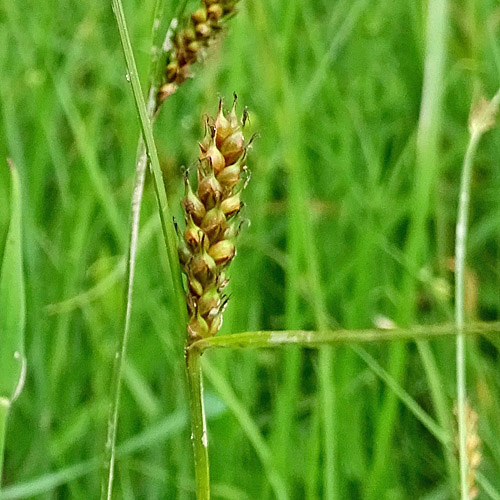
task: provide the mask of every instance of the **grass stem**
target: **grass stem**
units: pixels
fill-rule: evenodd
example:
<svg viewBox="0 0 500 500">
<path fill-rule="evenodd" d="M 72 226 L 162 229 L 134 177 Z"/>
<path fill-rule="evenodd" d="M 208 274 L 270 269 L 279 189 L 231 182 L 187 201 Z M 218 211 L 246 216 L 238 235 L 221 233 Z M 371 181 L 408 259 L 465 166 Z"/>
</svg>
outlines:
<svg viewBox="0 0 500 500">
<path fill-rule="evenodd" d="M 469 494 L 467 443 L 466 400 L 466 356 L 465 333 L 465 281 L 466 247 L 472 171 L 474 158 L 481 136 L 495 124 L 500 98 L 500 90 L 490 102 L 482 98 L 472 110 L 469 119 L 470 136 L 463 163 L 459 195 L 455 248 L 455 322 L 457 331 L 456 348 L 457 413 L 458 425 L 460 485 L 461 499 L 468 500 Z"/>
<path fill-rule="evenodd" d="M 121 383 L 124 366 L 131 315 L 133 286 L 143 188 L 146 168 L 149 160 L 154 180 L 155 190 L 159 207 L 159 213 L 170 266 L 177 312 L 180 323 L 185 324 L 185 314 L 184 295 L 177 256 L 176 238 L 162 176 L 152 130 L 152 123 L 156 109 L 157 69 L 159 60 L 152 61 L 155 68 L 152 75 L 147 106 L 144 99 L 131 44 L 121 0 L 113 0 L 112 4 L 119 31 L 122 47 L 126 62 L 128 77 L 131 83 L 134 97 L 141 124 L 142 136 L 139 141 L 136 165 L 136 173 L 131 212 L 131 228 L 128 251 L 127 274 L 126 309 L 124 331 L 116 352 L 112 386 L 112 399 L 106 446 L 106 473 L 101 490 L 101 499 L 111 500 L 112 495 L 118 414 L 121 389 Z M 158 3 L 155 14 L 161 10 Z M 153 28 L 153 37 L 156 29 Z"/>
<path fill-rule="evenodd" d="M 191 412 L 192 440 L 193 445 L 196 489 L 196 496 L 197 500 L 210 500 L 210 478 L 209 473 L 208 440 L 203 397 L 203 378 L 200 359 L 201 353 L 198 349 L 188 350 L 186 352 L 186 364 Z"/>
<path fill-rule="evenodd" d="M 456 233 L 455 256 L 455 320 L 457 329 L 456 350 L 457 403 L 459 448 L 460 488 L 461 500 L 468 500 L 469 496 L 468 473 L 468 464 L 466 444 L 467 435 L 466 420 L 466 360 L 464 324 L 465 288 L 465 273 L 466 245 L 471 177 L 473 159 L 482 133 L 476 131 L 471 134 L 464 160 L 460 188 Z"/>
<path fill-rule="evenodd" d="M 490 102 L 482 98 L 472 110 L 469 119 L 470 136 L 463 163 L 459 195 L 455 248 L 455 322 L 457 330 L 456 349 L 457 412 L 458 422 L 459 460 L 461 500 L 469 499 L 467 442 L 466 405 L 466 350 L 464 329 L 465 319 L 465 282 L 466 244 L 468 228 L 468 219 L 470 199 L 470 191 L 473 161 L 481 136 L 494 125 L 500 99 L 500 90 Z"/>
<path fill-rule="evenodd" d="M 181 326 L 187 323 L 186 317 L 185 296 L 182 283 L 177 251 L 176 235 L 166 193 L 153 134 L 151 121 L 148 116 L 147 109 L 134 57 L 121 0 L 112 0 L 113 9 L 119 30 L 120 36 L 128 73 L 141 126 L 152 173 L 160 217 L 162 230 L 165 242 L 172 279 L 176 305 L 176 312 Z"/>
<path fill-rule="evenodd" d="M 297 345 L 314 348 L 328 344 L 365 343 L 388 341 L 416 341 L 424 339 L 428 340 L 448 337 L 457 335 L 456 325 L 446 324 L 414 327 L 406 329 L 401 328 L 389 330 L 379 330 L 375 329 L 363 330 L 330 330 L 316 331 L 298 330 L 264 331 L 247 332 L 228 335 L 221 335 L 196 341 L 187 350 L 199 350 L 203 352 L 212 348 L 271 348 L 286 345 Z M 463 327 L 462 331 L 463 335 L 484 335 L 500 333 L 500 322 L 477 322 Z"/>
</svg>

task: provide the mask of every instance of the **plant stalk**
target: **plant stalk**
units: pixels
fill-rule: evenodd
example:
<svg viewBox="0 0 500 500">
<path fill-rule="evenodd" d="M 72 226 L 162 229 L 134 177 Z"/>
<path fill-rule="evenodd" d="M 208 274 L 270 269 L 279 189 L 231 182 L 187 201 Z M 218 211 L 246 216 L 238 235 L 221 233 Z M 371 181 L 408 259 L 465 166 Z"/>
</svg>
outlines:
<svg viewBox="0 0 500 500">
<path fill-rule="evenodd" d="M 187 322 L 184 290 L 183 288 L 177 250 L 177 239 L 168 202 L 153 134 L 151 121 L 148 116 L 146 105 L 128 32 L 123 7 L 122 0 L 112 0 L 112 4 L 119 31 L 129 77 L 144 139 L 155 188 L 155 192 L 158 204 L 162 230 L 166 246 L 176 304 L 176 311 L 179 323 L 183 325 Z"/>
<path fill-rule="evenodd" d="M 201 366 L 201 352 L 197 349 L 188 349 L 186 351 L 186 367 L 188 383 L 191 414 L 192 441 L 193 445 L 196 489 L 196 496 L 197 500 L 210 500 L 210 495 L 209 459 L 208 454 L 208 439 L 206 421 L 203 397 L 203 378 Z"/>
<path fill-rule="evenodd" d="M 136 160 L 136 171 L 131 206 L 131 219 L 126 273 L 125 312 L 124 327 L 115 354 L 115 361 L 113 366 L 112 385 L 112 398 L 107 433 L 105 466 L 106 472 L 103 478 L 101 489 L 101 500 L 111 498 L 114 474 L 116 439 L 118 419 L 119 405 L 121 394 L 121 387 L 129 335 L 132 308 L 133 290 L 139 233 L 140 214 L 146 169 L 148 164 L 145 144 L 142 133 L 138 142 Z M 153 81 L 150 88 L 147 106 L 148 117 L 153 121 L 156 105 L 156 88 Z"/>
<path fill-rule="evenodd" d="M 0 490 L 2 483 L 2 474 L 4 455 L 5 443 L 6 433 L 7 417 L 10 404 L 8 400 L 4 398 L 0 398 Z"/>
<path fill-rule="evenodd" d="M 303 347 L 316 348 L 328 344 L 367 343 L 387 341 L 416 341 L 424 339 L 429 340 L 448 337 L 456 337 L 458 328 L 452 324 L 437 325 L 421 326 L 405 329 L 400 328 L 388 330 L 371 329 L 367 330 L 331 330 L 317 331 L 295 330 L 246 332 L 228 335 L 221 335 L 196 341 L 189 346 L 187 351 L 198 350 L 202 352 L 214 348 L 271 348 L 286 345 L 299 345 Z M 462 335 L 484 335 L 500 333 L 500 322 L 477 322 L 463 327 Z"/>
<path fill-rule="evenodd" d="M 460 489 L 462 500 L 468 500 L 469 496 L 468 473 L 468 462 L 466 444 L 467 437 L 466 418 L 466 359 L 464 325 L 466 241 L 467 237 L 471 177 L 473 160 L 481 135 L 480 131 L 472 131 L 464 160 L 460 188 L 456 233 L 455 256 L 455 321 L 457 330 L 456 347 L 457 406 L 459 449 Z"/>
<path fill-rule="evenodd" d="M 112 399 L 108 424 L 105 459 L 106 472 L 101 488 L 101 499 L 111 500 L 114 475 L 116 440 L 121 385 L 129 333 L 132 307 L 132 300 L 141 206 L 146 168 L 150 164 L 153 175 L 162 228 L 170 264 L 179 320 L 183 324 L 185 315 L 184 295 L 177 256 L 176 239 L 162 177 L 152 131 L 152 124 L 158 111 L 156 96 L 160 79 L 162 57 L 161 48 L 153 45 L 154 56 L 152 63 L 153 68 L 150 77 L 150 84 L 147 105 L 143 96 L 128 32 L 121 0 L 112 0 L 113 9 L 119 30 L 122 47 L 140 121 L 142 133 L 138 143 L 136 162 L 136 172 L 131 209 L 131 222 L 128 251 L 127 272 L 126 307 L 124 329 L 116 352 L 112 380 Z M 162 1 L 158 0 L 155 11 L 155 21 L 153 27 L 153 40 L 156 36 L 157 18 L 162 9 Z"/>
</svg>

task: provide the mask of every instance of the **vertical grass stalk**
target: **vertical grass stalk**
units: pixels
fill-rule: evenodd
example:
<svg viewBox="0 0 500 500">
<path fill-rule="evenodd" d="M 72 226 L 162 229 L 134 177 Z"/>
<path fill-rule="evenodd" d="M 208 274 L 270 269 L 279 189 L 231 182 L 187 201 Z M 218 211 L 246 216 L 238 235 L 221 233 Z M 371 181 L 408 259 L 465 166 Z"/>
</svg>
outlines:
<svg viewBox="0 0 500 500">
<path fill-rule="evenodd" d="M 183 324 L 185 316 L 184 295 L 177 256 L 176 238 L 164 185 L 153 135 L 150 115 L 144 99 L 131 44 L 121 0 L 112 0 L 113 11 L 118 25 L 121 43 L 125 58 L 128 76 L 131 84 L 135 102 L 139 117 L 146 150 L 153 176 L 155 191 L 158 203 L 162 230 L 167 250 L 173 285 L 177 316 L 179 324 Z M 113 484 L 118 411 L 121 389 L 121 382 L 123 370 L 123 361 L 126 349 L 126 335 L 122 339 L 117 354 L 116 364 L 118 368 L 114 371 L 112 411 L 108 425 L 108 435 L 106 445 L 106 459 L 107 477 L 103 483 L 100 498 L 110 500 L 112 496 L 112 488 Z M 137 168 L 136 189 L 134 190 L 133 211 L 137 224 L 132 227 L 130 247 L 132 251 L 129 256 L 128 269 L 129 275 L 127 297 L 131 294 L 130 280 L 133 280 L 133 266 L 135 258 L 134 230 L 138 231 L 138 217 L 142 192 L 144 169 L 147 163 L 139 145 L 139 159 Z M 128 329 L 130 310 L 127 306 L 125 333 Z"/>
<path fill-rule="evenodd" d="M 466 399 L 466 352 L 464 328 L 465 294 L 465 278 L 466 246 L 471 182 L 473 161 L 481 136 L 495 124 L 500 96 L 500 90 L 490 102 L 482 98 L 471 112 L 469 123 L 470 137 L 463 163 L 460 188 L 456 232 L 455 253 L 455 320 L 458 333 L 456 341 L 457 408 L 458 424 L 460 484 L 461 500 L 469 500 L 469 494 L 467 444 Z"/>
<path fill-rule="evenodd" d="M 196 488 L 196 496 L 197 500 L 210 500 L 210 485 L 207 430 L 203 398 L 203 377 L 201 367 L 201 352 L 197 349 L 186 349 L 186 367 L 188 379 L 189 397 L 191 413 L 192 427 L 192 433 L 191 437 L 193 446 Z"/>
<path fill-rule="evenodd" d="M 116 439 L 119 405 L 121 394 L 121 385 L 129 334 L 132 305 L 133 288 L 135 276 L 135 268 L 139 231 L 140 215 L 145 175 L 148 159 L 143 135 L 141 134 L 137 147 L 136 170 L 131 206 L 131 216 L 126 275 L 125 310 L 124 328 L 117 347 L 114 359 L 111 390 L 112 398 L 108 423 L 105 459 L 106 472 L 103 478 L 101 489 L 101 499 L 110 498 L 113 484 Z M 158 0 L 155 8 L 153 28 L 153 66 L 147 106 L 147 114 L 150 120 L 153 120 L 156 104 L 156 96 L 158 85 L 154 83 L 157 79 L 159 54 L 159 48 L 154 45 L 158 25 L 157 18 L 162 9 L 164 0 Z"/>
<path fill-rule="evenodd" d="M 131 320 L 132 304 L 139 233 L 140 217 L 145 176 L 148 160 L 145 142 L 142 133 L 138 142 L 136 160 L 136 171 L 130 211 L 131 215 L 126 274 L 125 311 L 125 315 L 123 331 L 116 350 L 113 370 L 111 391 L 112 399 L 108 424 L 106 448 L 106 471 L 101 490 L 101 499 L 108 498 L 111 493 L 114 471 L 114 449 L 116 445 L 116 438 L 119 404 L 121 392 L 121 386 Z M 156 96 L 161 76 L 159 65 L 161 58 L 158 53 L 161 49 L 153 43 L 153 65 L 147 104 L 147 114 L 150 120 L 154 120 L 156 108 Z M 155 20 L 153 27 L 153 41 L 156 36 L 157 24 L 156 19 L 161 11 L 164 0 L 158 0 L 155 10 Z"/>
<path fill-rule="evenodd" d="M 471 175 L 473 159 L 481 134 L 472 132 L 469 142 L 463 166 L 461 179 L 456 233 L 455 256 L 456 260 L 455 267 L 455 319 L 458 332 L 456 343 L 456 366 L 459 450 L 460 482 L 461 500 L 469 499 L 467 474 L 468 468 L 466 444 L 467 434 L 465 416 L 466 392 L 466 369 L 465 336 L 463 332 L 464 322 L 464 280 L 466 245 Z"/>
<path fill-rule="evenodd" d="M 121 0 L 112 0 L 113 10 L 118 25 L 121 41 L 134 98 L 139 117 L 149 159 L 159 211 L 163 235 L 167 251 L 168 260 L 171 270 L 172 283 L 174 291 L 176 307 L 175 307 L 178 318 L 183 324 L 186 315 L 185 311 L 184 294 L 177 252 L 176 235 L 166 193 L 153 134 L 151 122 L 148 115 L 143 93 L 140 82 L 134 57 Z"/>
</svg>

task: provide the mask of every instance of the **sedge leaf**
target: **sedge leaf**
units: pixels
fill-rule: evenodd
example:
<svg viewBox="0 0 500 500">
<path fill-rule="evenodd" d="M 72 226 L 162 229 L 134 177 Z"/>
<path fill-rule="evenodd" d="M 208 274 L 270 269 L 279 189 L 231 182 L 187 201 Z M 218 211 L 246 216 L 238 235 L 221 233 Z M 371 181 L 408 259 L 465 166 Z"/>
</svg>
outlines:
<svg viewBox="0 0 500 500">
<path fill-rule="evenodd" d="M 10 223 L 4 250 L 0 279 L 0 398 L 11 403 L 20 391 L 24 377 L 24 343 L 25 305 L 24 284 L 22 264 L 21 223 L 21 200 L 19 176 L 12 162 L 10 162 L 11 180 L 11 204 Z"/>
</svg>

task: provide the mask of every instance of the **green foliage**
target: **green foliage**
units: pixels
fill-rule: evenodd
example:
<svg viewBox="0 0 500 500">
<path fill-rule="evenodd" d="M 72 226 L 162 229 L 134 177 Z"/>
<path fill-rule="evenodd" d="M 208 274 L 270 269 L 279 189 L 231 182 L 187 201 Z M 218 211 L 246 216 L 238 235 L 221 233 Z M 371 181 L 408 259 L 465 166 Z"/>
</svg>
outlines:
<svg viewBox="0 0 500 500">
<path fill-rule="evenodd" d="M 10 223 L 3 254 L 0 279 L 0 400 L 7 401 L 12 401 L 18 394 L 24 379 L 25 360 L 24 353 L 25 301 L 22 250 L 21 219 L 21 196 L 19 176 L 13 164 L 10 167 L 12 178 Z"/>
<path fill-rule="evenodd" d="M 194 146 L 202 133 L 201 113 L 211 112 L 218 92 L 228 100 L 234 90 L 250 111 L 249 128 L 260 133 L 251 155 L 252 181 L 247 188 L 244 214 L 253 222 L 242 234 L 231 270 L 231 296 L 221 333 L 340 326 L 347 329 L 370 329 L 379 314 L 392 319 L 402 327 L 450 322 L 453 316 L 452 275 L 448 258 L 452 257 L 460 170 L 467 142 L 467 116 L 479 90 L 491 97 L 500 83 L 500 52 L 495 1 L 448 3 L 443 92 L 433 162 L 427 170 L 415 170 L 416 146 L 426 53 L 426 6 L 433 2 L 348 0 L 242 1 L 223 41 L 162 109 L 155 126 L 155 137 L 172 213 L 181 221 L 182 168 L 195 164 Z M 105 440 L 111 368 L 117 339 L 123 329 L 123 288 L 129 208 L 139 127 L 110 4 L 97 0 L 27 0 L 1 3 L 0 12 L 0 159 L 13 156 L 23 181 L 28 373 L 25 389 L 10 412 L 3 480 L 5 487 L 0 498 L 96 498 L 100 477 L 95 459 L 101 456 Z M 457 492 L 448 485 L 444 450 L 432 432 L 440 423 L 418 349 L 408 343 L 399 381 L 392 377 L 387 343 L 364 345 L 370 357 L 343 346 L 334 346 L 333 364 L 326 368 L 315 350 L 212 350 L 202 355 L 219 376 L 207 379 L 206 390 L 213 498 L 268 500 L 284 492 L 291 499 L 325 499 L 325 381 L 333 386 L 335 486 L 339 498 L 368 498 L 378 438 L 388 436 L 388 451 L 380 457 L 379 489 L 389 499 L 450 498 Z M 154 432 L 145 445 L 117 456 L 116 497 L 191 500 L 194 487 L 182 347 L 186 336 L 175 320 L 175 305 L 151 176 L 146 181 L 129 346 L 118 432 L 118 446 L 174 416 L 179 421 L 172 432 Z M 498 289 L 500 203 L 499 130 L 493 129 L 480 144 L 472 183 L 468 262 L 469 318 L 497 320 L 500 309 Z M 500 389 L 497 339 L 470 340 L 468 358 L 468 400 L 478 413 L 483 459 L 480 470 L 493 486 L 491 496 L 500 490 Z M 127 2 L 125 9 L 143 88 L 147 80 L 154 1 Z M 428 341 L 441 382 L 438 388 L 451 420 L 455 396 L 454 343 L 452 337 Z M 5 241 L 9 220 L 9 176 L 0 168 L 0 241 Z M 394 421 L 380 419 L 382 404 L 395 393 Z M 410 231 L 418 254 L 416 261 L 407 248 Z M 173 14 L 178 2 L 169 1 L 164 18 Z M 422 426 L 418 407 L 433 420 Z M 409 229 L 419 219 L 419 231 Z"/>
<path fill-rule="evenodd" d="M 7 417 L 11 404 L 18 396 L 24 383 L 25 373 L 24 340 L 25 318 L 25 300 L 22 249 L 21 216 L 21 193 L 19 177 L 13 162 L 9 159 L 9 165 L 12 179 L 11 184 L 11 206 L 9 227 L 3 253 L 3 261 L 0 270 L 0 489 L 1 487 Z"/>
</svg>

